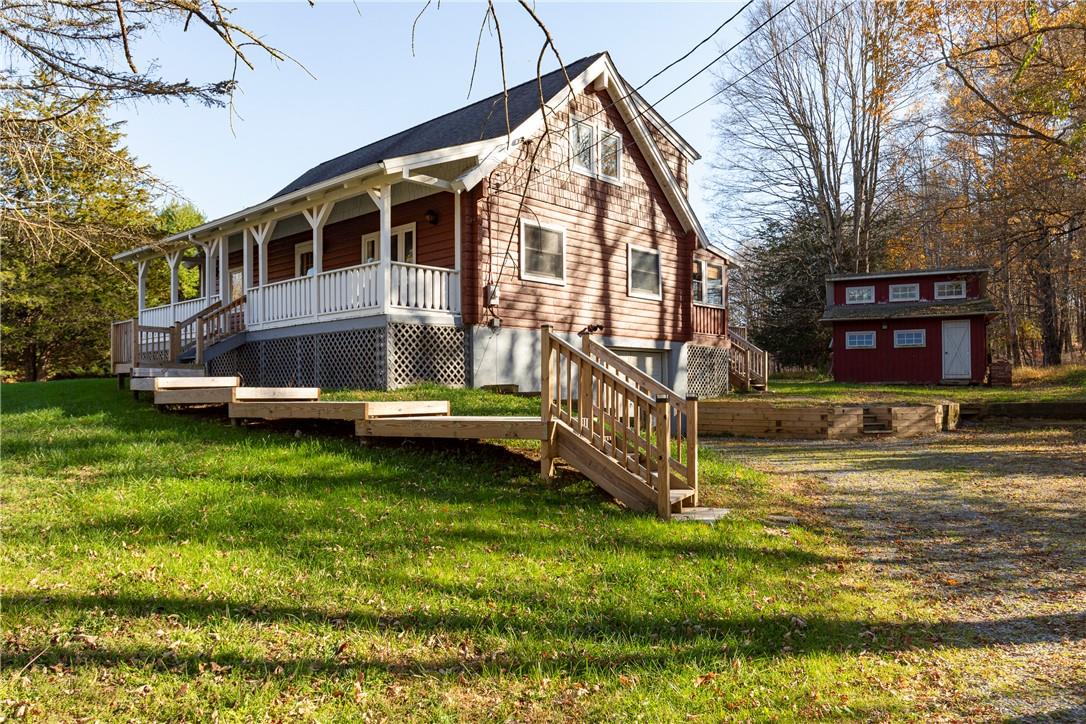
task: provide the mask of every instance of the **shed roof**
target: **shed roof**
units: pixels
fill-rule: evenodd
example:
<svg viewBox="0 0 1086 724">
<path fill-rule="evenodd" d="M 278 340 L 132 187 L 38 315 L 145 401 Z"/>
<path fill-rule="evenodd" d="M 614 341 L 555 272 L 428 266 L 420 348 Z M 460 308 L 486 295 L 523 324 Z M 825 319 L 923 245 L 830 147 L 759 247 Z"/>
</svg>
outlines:
<svg viewBox="0 0 1086 724">
<path fill-rule="evenodd" d="M 885 320 L 903 318 L 957 317 L 961 316 L 995 315 L 999 312 L 989 298 L 967 299 L 844 305 L 840 304 L 827 307 L 820 321 L 825 322 L 861 320 Z"/>
<path fill-rule="evenodd" d="M 979 267 L 942 267 L 940 268 L 929 268 L 894 271 L 887 271 L 857 274 L 839 274 L 826 277 L 826 281 L 858 280 L 913 276 L 926 276 L 952 274 L 979 273 L 985 273 L 991 271 L 987 268 Z"/>
</svg>

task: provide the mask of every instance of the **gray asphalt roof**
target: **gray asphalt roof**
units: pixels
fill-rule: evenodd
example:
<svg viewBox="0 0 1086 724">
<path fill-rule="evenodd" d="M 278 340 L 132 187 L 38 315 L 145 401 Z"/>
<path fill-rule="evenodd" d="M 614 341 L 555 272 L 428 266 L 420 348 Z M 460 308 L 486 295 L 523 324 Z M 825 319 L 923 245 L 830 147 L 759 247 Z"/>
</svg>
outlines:
<svg viewBox="0 0 1086 724">
<path fill-rule="evenodd" d="M 910 302 L 899 302 L 872 304 L 834 305 L 826 308 L 821 321 L 825 322 L 857 320 L 880 320 L 887 319 L 956 316 L 968 316 L 994 314 L 999 312 L 989 298 L 977 299 L 945 300 Z"/>
<path fill-rule="evenodd" d="M 270 200 L 312 185 L 388 159 L 408 155 L 500 137 L 507 132 L 503 93 L 498 93 L 492 96 L 435 118 L 322 163 L 310 169 L 272 196 Z M 511 128 L 516 128 L 540 108 L 540 81 L 533 79 L 509 89 L 509 119 Z M 549 100 L 565 86 L 567 76 L 559 69 L 543 76 L 541 81 L 543 97 Z M 573 79 L 604 54 L 596 53 L 566 65 L 566 72 Z M 420 89 L 417 97 L 424 96 L 424 89 Z"/>
<path fill-rule="evenodd" d="M 826 281 L 856 280 L 905 276 L 923 276 L 962 273 L 978 273 L 989 272 L 988 268 L 974 267 L 938 267 L 893 271 L 885 271 L 865 273 L 850 273 L 827 276 Z"/>
</svg>

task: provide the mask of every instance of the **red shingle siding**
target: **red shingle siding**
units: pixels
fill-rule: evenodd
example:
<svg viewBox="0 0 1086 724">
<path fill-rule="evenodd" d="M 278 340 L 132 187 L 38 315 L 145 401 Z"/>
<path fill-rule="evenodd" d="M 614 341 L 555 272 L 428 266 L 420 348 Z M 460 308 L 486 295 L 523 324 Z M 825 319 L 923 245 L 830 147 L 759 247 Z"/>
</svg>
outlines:
<svg viewBox="0 0 1086 724">
<path fill-rule="evenodd" d="M 690 267 L 694 236 L 686 234 L 617 110 L 609 107 L 593 119 L 620 131 L 623 138 L 623 183 L 618 185 L 573 172 L 569 166 L 568 137 L 554 138 L 539 152 L 534 165 L 539 174 L 529 185 L 521 214 L 521 195 L 534 143 L 523 143 L 515 158 L 501 164 L 491 176 L 489 188 L 479 205 L 480 286 L 490 280 L 500 280 L 501 302 L 497 312 L 507 326 L 534 328 L 546 322 L 572 332 L 590 324 L 603 324 L 605 334 L 632 338 L 678 340 L 688 338 Z M 566 286 L 521 280 L 519 267 L 520 221 L 521 217 L 566 229 Z M 664 300 L 656 302 L 627 295 L 627 243 L 660 250 Z M 612 102 L 605 92 L 587 92 L 573 100 L 572 111 L 579 116 L 591 116 Z M 552 128 L 564 131 L 570 119 L 565 112 L 550 120 Z"/>
<path fill-rule="evenodd" d="M 889 301 L 889 286 L 894 285 L 915 283 L 919 285 L 920 300 L 934 300 L 934 286 L 936 282 L 966 279 L 966 298 L 978 298 L 984 295 L 978 274 L 950 273 L 929 276 L 910 276 L 906 275 L 866 280 L 862 279 L 834 281 L 834 304 L 846 304 L 846 289 L 850 287 L 861 287 L 874 286 L 875 298 L 876 303 L 884 303 Z"/>
</svg>

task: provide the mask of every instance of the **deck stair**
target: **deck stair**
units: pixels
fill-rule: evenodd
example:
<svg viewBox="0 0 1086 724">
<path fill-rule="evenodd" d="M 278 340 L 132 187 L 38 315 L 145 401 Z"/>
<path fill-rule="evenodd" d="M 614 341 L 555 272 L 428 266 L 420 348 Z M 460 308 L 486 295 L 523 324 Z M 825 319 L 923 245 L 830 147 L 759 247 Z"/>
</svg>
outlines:
<svg viewBox="0 0 1086 724">
<path fill-rule="evenodd" d="M 771 365 L 769 353 L 757 347 L 744 336 L 729 328 L 728 337 L 731 347 L 729 370 L 729 381 L 733 389 L 741 389 L 748 392 L 753 390 L 768 391 L 768 378 Z"/>
<path fill-rule="evenodd" d="M 889 407 L 885 406 L 863 407 L 862 422 L 862 430 L 863 434 L 872 436 L 887 435 L 891 434 L 893 431 L 891 411 Z"/>
<path fill-rule="evenodd" d="M 152 376 L 134 374 L 133 370 L 151 367 L 160 369 L 169 366 L 202 368 L 206 349 L 211 345 L 227 340 L 245 330 L 244 315 L 245 296 L 224 306 L 217 300 L 183 321 L 179 321 L 170 326 L 154 326 L 141 324 L 137 318 L 114 322 L 111 329 L 111 366 L 113 373 L 119 376 Z"/>
<path fill-rule="evenodd" d="M 386 437 L 469 439 L 541 439 L 541 471 L 546 478 L 554 475 L 556 459 L 560 457 L 630 509 L 653 511 L 666 520 L 674 514 L 693 519 L 710 510 L 698 507 L 697 398 L 685 398 L 584 335 L 579 347 L 553 335 L 549 326 L 542 328 L 541 416 L 453 416 L 449 401 L 321 401 L 319 388 L 267 388 L 242 386 L 239 377 L 209 377 L 176 368 L 133 368 L 148 375 L 131 377 L 132 390 L 153 392 L 156 405 L 225 405 L 230 420 L 337 420 L 353 422 L 359 438 Z"/>
</svg>

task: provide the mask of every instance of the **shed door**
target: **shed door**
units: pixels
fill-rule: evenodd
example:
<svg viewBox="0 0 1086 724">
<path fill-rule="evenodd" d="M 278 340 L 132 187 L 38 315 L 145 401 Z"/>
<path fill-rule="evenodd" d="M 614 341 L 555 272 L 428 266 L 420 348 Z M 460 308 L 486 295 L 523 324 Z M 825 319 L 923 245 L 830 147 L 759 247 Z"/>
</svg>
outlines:
<svg viewBox="0 0 1086 724">
<path fill-rule="evenodd" d="M 666 352 L 624 349 L 613 349 L 612 351 L 626 362 L 645 372 L 661 383 L 667 385 Z"/>
<path fill-rule="evenodd" d="M 942 322 L 942 378 L 947 379 L 971 379 L 971 351 L 970 324 L 969 320 L 951 320 Z"/>
</svg>

